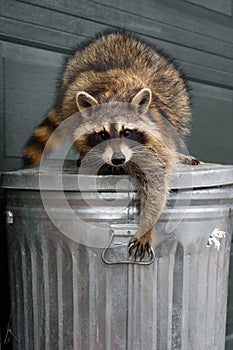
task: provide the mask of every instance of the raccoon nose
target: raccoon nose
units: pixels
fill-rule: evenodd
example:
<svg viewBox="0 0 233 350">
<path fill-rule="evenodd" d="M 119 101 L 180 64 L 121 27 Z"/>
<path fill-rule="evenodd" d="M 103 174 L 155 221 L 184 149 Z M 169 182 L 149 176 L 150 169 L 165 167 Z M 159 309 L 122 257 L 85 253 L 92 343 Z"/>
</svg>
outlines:
<svg viewBox="0 0 233 350">
<path fill-rule="evenodd" d="M 123 153 L 119 152 L 121 153 L 114 153 L 112 156 L 112 157 L 111 161 L 113 165 L 120 165 L 124 164 L 126 159 Z"/>
</svg>

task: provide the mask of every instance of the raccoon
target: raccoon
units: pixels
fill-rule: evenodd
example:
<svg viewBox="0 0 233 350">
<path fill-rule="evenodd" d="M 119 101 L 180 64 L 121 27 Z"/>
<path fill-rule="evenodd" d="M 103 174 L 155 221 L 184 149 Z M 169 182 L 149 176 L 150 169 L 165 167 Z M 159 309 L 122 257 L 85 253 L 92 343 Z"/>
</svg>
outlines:
<svg viewBox="0 0 233 350">
<path fill-rule="evenodd" d="M 184 138 L 189 129 L 190 111 L 190 100 L 186 83 L 183 75 L 171 57 L 152 45 L 139 38 L 135 34 L 120 30 L 103 32 L 93 40 L 82 45 L 67 60 L 61 79 L 55 104 L 44 121 L 35 130 L 28 142 L 23 153 L 25 165 L 32 164 L 40 162 L 44 150 L 51 136 L 61 123 L 78 111 L 81 118 L 79 124 L 69 130 L 66 135 L 56 136 L 46 149 L 53 150 L 65 136 L 71 136 L 79 153 L 81 163 L 88 159 L 97 166 L 107 168 L 110 173 L 122 170 L 126 173 L 134 176 L 138 179 L 140 186 L 140 220 L 138 229 L 135 235 L 129 243 L 129 255 L 133 254 L 135 259 L 143 259 L 146 254 L 151 255 L 151 244 L 154 227 L 160 215 L 166 204 L 166 200 L 169 189 L 169 176 L 173 170 L 175 165 L 180 161 L 198 165 L 198 160 L 179 153 L 179 140 Z"/>
</svg>

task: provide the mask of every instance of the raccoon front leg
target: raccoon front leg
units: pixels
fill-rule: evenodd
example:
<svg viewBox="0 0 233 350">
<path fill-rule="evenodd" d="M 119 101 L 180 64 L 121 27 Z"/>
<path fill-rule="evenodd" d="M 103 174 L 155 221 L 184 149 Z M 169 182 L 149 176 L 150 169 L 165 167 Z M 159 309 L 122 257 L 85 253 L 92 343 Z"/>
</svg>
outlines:
<svg viewBox="0 0 233 350">
<path fill-rule="evenodd" d="M 140 221 L 138 230 L 135 235 L 130 241 L 128 245 L 129 249 L 129 256 L 134 255 L 135 261 L 138 257 L 141 261 L 144 258 L 146 253 L 150 256 L 151 252 L 152 234 L 153 236 L 154 227 L 159 218 L 161 213 L 166 205 L 166 199 L 168 191 L 167 178 L 162 174 L 158 175 L 156 174 L 150 175 L 154 177 L 150 181 L 147 185 L 146 192 L 144 188 L 141 194 L 141 200 Z M 143 183 L 142 186 L 146 186 Z"/>
</svg>

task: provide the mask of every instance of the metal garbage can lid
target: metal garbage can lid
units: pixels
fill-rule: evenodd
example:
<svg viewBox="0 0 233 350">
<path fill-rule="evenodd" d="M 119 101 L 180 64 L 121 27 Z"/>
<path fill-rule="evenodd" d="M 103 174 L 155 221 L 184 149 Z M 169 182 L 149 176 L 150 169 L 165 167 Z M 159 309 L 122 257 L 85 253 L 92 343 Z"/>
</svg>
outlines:
<svg viewBox="0 0 233 350">
<path fill-rule="evenodd" d="M 121 180 L 128 180 L 130 176 L 124 175 L 98 175 L 78 174 L 78 169 L 76 166 L 74 161 L 67 161 L 63 164 L 58 162 L 52 162 L 46 163 L 42 166 L 15 171 L 2 173 L 1 176 L 0 187 L 8 189 L 37 190 L 61 190 L 61 180 L 62 182 L 62 189 L 65 191 L 80 191 L 79 179 L 82 179 L 82 185 L 86 182 L 88 191 L 92 191 L 97 188 L 92 188 L 93 179 L 98 179 L 98 190 L 102 189 L 106 191 L 115 189 L 117 184 L 119 190 L 128 191 L 129 187 Z M 171 190 L 179 189 L 216 187 L 233 184 L 233 165 L 226 165 L 205 163 L 197 166 L 181 165 L 176 169 L 178 170 L 170 176 L 170 186 Z M 135 181 L 131 177 L 131 184 L 134 190 L 138 189 Z"/>
</svg>

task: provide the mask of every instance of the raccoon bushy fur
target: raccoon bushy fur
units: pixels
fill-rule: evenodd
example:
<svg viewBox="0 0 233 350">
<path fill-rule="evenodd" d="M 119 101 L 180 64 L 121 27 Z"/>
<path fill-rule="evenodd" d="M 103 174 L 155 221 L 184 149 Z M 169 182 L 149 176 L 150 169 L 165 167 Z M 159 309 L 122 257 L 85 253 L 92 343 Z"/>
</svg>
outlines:
<svg viewBox="0 0 233 350">
<path fill-rule="evenodd" d="M 173 169 L 175 164 L 181 160 L 192 163 L 199 163 L 193 158 L 179 154 L 179 138 L 183 138 L 188 133 L 190 114 L 190 101 L 187 87 L 184 77 L 172 59 L 162 51 L 140 39 L 132 33 L 118 30 L 103 33 L 93 40 L 79 47 L 67 61 L 61 80 L 55 105 L 48 114 L 47 118 L 38 126 L 29 140 L 24 150 L 24 160 L 26 165 L 40 162 L 45 146 L 52 134 L 62 122 L 78 111 L 81 116 L 80 124 L 68 136 L 74 137 L 74 143 L 80 155 L 81 162 L 91 152 L 93 161 L 100 160 L 100 164 L 107 164 L 109 168 L 121 169 L 137 178 L 140 184 L 141 207 L 139 228 L 134 237 L 129 243 L 129 254 L 134 253 L 135 258 L 143 259 L 146 252 L 150 255 L 153 228 L 166 204 L 166 198 L 169 190 L 168 178 Z M 59 142 L 59 136 L 54 142 L 49 144 L 51 151 Z"/>
</svg>

